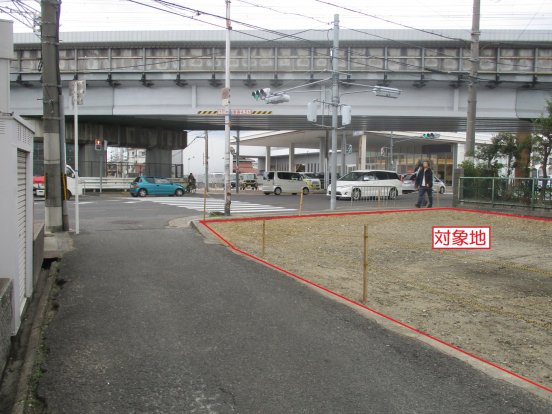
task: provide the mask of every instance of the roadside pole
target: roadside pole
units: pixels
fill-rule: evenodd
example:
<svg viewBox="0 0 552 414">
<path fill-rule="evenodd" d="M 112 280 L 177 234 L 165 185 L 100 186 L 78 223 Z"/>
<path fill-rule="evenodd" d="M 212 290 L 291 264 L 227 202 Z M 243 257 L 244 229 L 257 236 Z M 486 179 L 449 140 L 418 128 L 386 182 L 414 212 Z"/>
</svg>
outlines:
<svg viewBox="0 0 552 414">
<path fill-rule="evenodd" d="M 79 172 L 78 143 L 79 139 L 78 132 L 78 88 L 75 82 L 72 92 L 72 99 L 74 111 L 74 145 L 75 169 L 74 167 L 75 175 L 76 188 L 75 195 L 75 234 L 79 235 L 80 227 L 79 204 Z"/>
<path fill-rule="evenodd" d="M 103 162 L 104 142 L 102 141 L 100 149 L 100 187 L 99 191 L 101 195 L 102 194 L 103 170 Z"/>
<path fill-rule="evenodd" d="M 225 157 L 224 174 L 225 172 L 224 183 L 225 202 L 224 215 L 226 216 L 230 216 L 231 201 L 230 168 L 230 140 L 231 118 L 231 106 L 229 100 L 225 116 Z M 230 12 L 230 0 L 225 0 L 226 4 L 226 48 L 225 71 L 225 88 L 230 89 L 230 33 L 231 29 Z"/>
<path fill-rule="evenodd" d="M 204 197 L 204 204 L 203 219 L 205 222 L 206 216 L 206 201 L 207 197 L 208 179 L 208 132 L 206 129 L 205 134 L 205 176 Z"/>
<path fill-rule="evenodd" d="M 240 132 L 238 129 L 236 139 L 236 193 L 239 193 L 239 154 L 240 136 Z"/>
<path fill-rule="evenodd" d="M 469 160 L 473 160 L 475 145 L 475 132 L 477 97 L 477 80 L 479 64 L 479 47 L 480 25 L 480 0 L 474 0 L 472 22 L 470 60 L 471 64 L 469 74 L 468 104 L 467 115 L 466 146 L 465 150 Z"/>
<path fill-rule="evenodd" d="M 60 118 L 59 122 L 60 126 L 60 171 L 63 178 L 65 182 L 65 187 L 67 182 L 66 177 L 66 143 L 65 120 L 65 115 L 64 96 L 60 93 L 59 100 L 59 110 Z M 66 197 L 62 197 L 62 215 L 63 231 L 69 231 L 69 215 L 68 210 L 67 201 Z"/>
<path fill-rule="evenodd" d="M 339 74 L 338 58 L 339 50 L 339 16 L 337 13 L 334 17 L 334 33 L 332 55 L 332 105 L 332 144 L 331 167 L 331 204 L 330 209 L 335 211 L 336 207 L 337 170 L 337 114 L 339 107 L 339 88 L 338 84 Z"/>
</svg>

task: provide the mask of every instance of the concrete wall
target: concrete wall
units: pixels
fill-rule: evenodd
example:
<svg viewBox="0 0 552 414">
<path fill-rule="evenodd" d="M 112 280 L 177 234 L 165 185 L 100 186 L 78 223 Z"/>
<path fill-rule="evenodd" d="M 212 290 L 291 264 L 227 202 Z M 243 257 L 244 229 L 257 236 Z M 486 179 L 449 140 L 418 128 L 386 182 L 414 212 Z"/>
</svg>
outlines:
<svg viewBox="0 0 552 414">
<path fill-rule="evenodd" d="M 11 279 L 1 278 L 0 281 L 0 377 L 3 372 L 9 356 L 11 341 L 11 324 L 13 312 L 12 305 L 12 297 L 13 285 Z"/>
</svg>

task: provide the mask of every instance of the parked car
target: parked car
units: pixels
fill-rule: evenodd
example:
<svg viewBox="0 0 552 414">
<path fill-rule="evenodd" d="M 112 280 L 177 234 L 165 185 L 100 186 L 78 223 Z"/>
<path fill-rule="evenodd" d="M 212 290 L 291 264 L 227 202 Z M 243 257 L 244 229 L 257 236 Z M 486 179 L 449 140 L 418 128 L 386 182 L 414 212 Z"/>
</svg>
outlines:
<svg viewBox="0 0 552 414">
<path fill-rule="evenodd" d="M 279 196 L 282 192 L 296 194 L 302 191 L 304 195 L 309 194 L 309 188 L 307 182 L 303 181 L 301 175 L 295 172 L 274 172 L 270 171 L 264 173 L 264 180 L 262 190 L 266 196 L 272 193 Z"/>
<path fill-rule="evenodd" d="M 299 172 L 303 180 L 303 181 L 307 182 L 308 185 L 310 189 L 318 190 L 321 189 L 321 182 L 319 178 L 316 178 L 315 173 Z"/>
<path fill-rule="evenodd" d="M 143 176 L 141 177 L 136 177 L 130 186 L 130 194 L 134 197 L 145 197 L 148 195 L 156 195 L 183 196 L 187 190 L 182 185 L 176 184 L 166 178 L 157 176 Z"/>
<path fill-rule="evenodd" d="M 402 184 L 397 173 L 393 171 L 377 170 L 359 170 L 353 171 L 338 179 L 336 189 L 336 198 L 341 198 L 357 200 L 365 196 L 368 188 L 384 187 L 386 194 L 380 194 L 391 199 L 395 199 L 398 195 L 402 193 Z M 331 188 L 329 188 L 327 194 L 329 197 L 331 194 Z"/>
<path fill-rule="evenodd" d="M 403 182 L 402 190 L 403 194 L 410 193 L 415 191 L 415 183 L 417 174 L 409 174 L 404 177 Z M 440 194 L 444 194 L 446 190 L 446 187 L 444 183 L 434 175 L 433 186 L 434 191 L 438 191 Z"/>
</svg>

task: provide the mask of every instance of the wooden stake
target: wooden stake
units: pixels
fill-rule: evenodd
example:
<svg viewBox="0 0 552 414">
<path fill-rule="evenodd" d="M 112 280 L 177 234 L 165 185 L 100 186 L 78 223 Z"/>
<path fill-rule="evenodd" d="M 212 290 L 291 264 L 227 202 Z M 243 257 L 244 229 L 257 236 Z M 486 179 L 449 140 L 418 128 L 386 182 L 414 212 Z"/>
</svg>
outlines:
<svg viewBox="0 0 552 414">
<path fill-rule="evenodd" d="M 265 220 L 263 220 L 262 240 L 262 258 L 266 257 L 265 256 L 265 233 L 266 235 L 265 226 Z"/>
<path fill-rule="evenodd" d="M 302 214 L 303 197 L 304 195 L 303 190 L 301 190 L 300 207 L 299 212 L 299 216 L 303 215 Z"/>
<path fill-rule="evenodd" d="M 364 255 L 363 253 L 364 258 L 363 273 L 363 286 L 362 303 L 366 303 L 367 299 L 368 287 L 368 226 L 364 224 Z"/>
</svg>

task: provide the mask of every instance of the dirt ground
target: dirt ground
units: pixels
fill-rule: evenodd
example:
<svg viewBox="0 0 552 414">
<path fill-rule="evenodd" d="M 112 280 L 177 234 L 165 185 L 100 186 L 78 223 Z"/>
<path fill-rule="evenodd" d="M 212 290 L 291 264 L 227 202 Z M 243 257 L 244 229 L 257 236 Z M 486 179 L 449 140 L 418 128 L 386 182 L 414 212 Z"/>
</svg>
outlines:
<svg viewBox="0 0 552 414">
<path fill-rule="evenodd" d="M 367 223 L 369 236 L 369 285 L 367 306 L 386 315 L 548 388 L 552 388 L 552 267 L 551 243 L 552 239 L 552 222 L 486 214 L 445 210 L 423 210 L 407 212 L 266 220 L 265 260 L 292 273 L 352 300 L 359 301 L 362 296 L 363 260 L 363 228 Z M 431 250 L 432 226 L 491 226 L 491 250 Z M 211 227 L 235 247 L 260 258 L 262 251 L 262 221 L 243 221 L 210 223 Z"/>
</svg>

